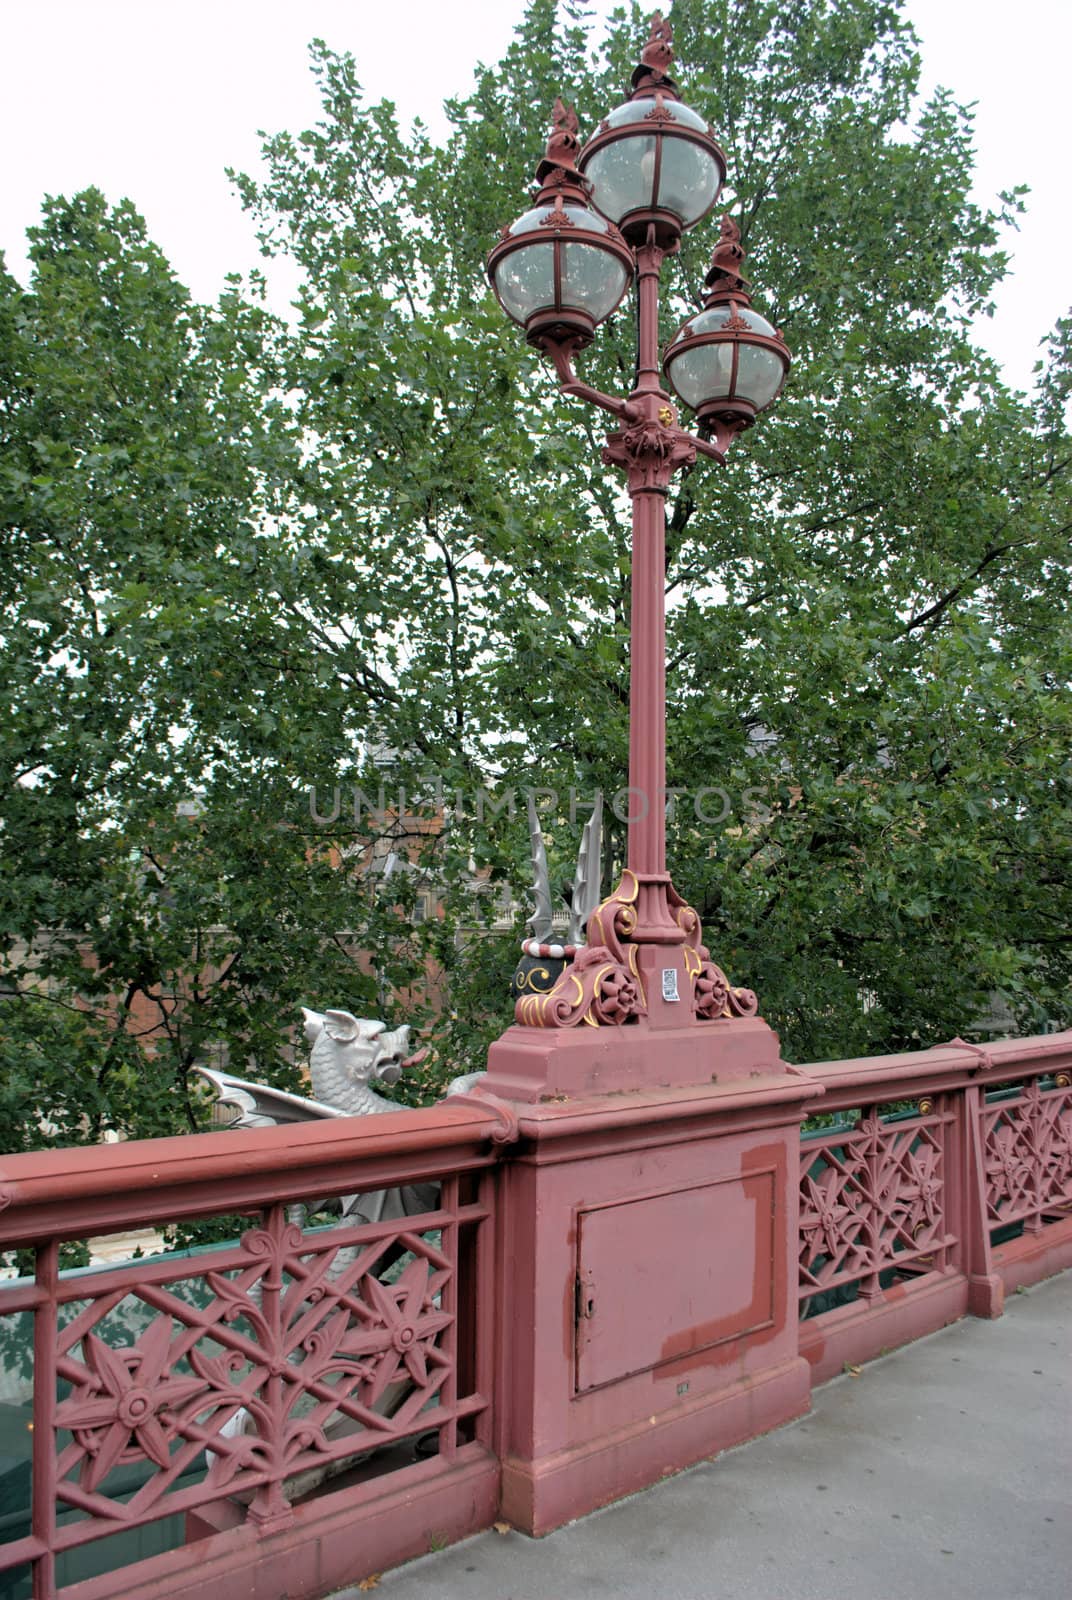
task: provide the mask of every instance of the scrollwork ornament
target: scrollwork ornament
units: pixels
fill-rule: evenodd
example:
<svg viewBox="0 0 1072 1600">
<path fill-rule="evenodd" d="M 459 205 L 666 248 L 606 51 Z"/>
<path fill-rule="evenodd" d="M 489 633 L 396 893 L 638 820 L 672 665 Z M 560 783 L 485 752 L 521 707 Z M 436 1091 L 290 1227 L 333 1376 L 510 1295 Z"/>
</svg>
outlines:
<svg viewBox="0 0 1072 1600">
<path fill-rule="evenodd" d="M 683 953 L 687 974 L 693 982 L 693 1001 L 696 1015 L 703 1020 L 752 1017 L 758 1013 L 758 998 L 751 989 L 731 985 L 725 973 L 710 957 L 709 949 L 702 943 L 702 929 L 698 913 L 670 887 L 667 900 L 684 935 Z"/>
<path fill-rule="evenodd" d="M 673 427 L 668 427 L 652 419 L 646 419 L 609 436 L 602 457 L 608 464 L 626 467 L 629 491 L 635 493 L 642 490 L 666 491 L 674 473 L 679 467 L 692 464 L 697 454 L 695 441 L 687 434 Z"/>
<path fill-rule="evenodd" d="M 635 874 L 626 868 L 620 883 L 613 893 L 597 907 L 588 920 L 586 931 L 588 946 L 605 946 L 617 963 L 626 967 L 629 962 L 627 948 L 637 924 L 637 902 L 639 894 L 639 883 Z"/>
<path fill-rule="evenodd" d="M 451 1104 L 468 1104 L 495 1115 L 496 1119 L 486 1130 L 491 1143 L 497 1147 L 516 1143 L 520 1136 L 520 1127 L 516 1113 L 510 1105 L 493 1094 L 484 1091 L 477 1086 L 473 1091 L 461 1094 L 456 1093 L 451 1095 Z"/>
<path fill-rule="evenodd" d="M 639 1014 L 642 1008 L 639 982 L 632 972 L 606 945 L 589 945 L 581 951 L 547 994 L 521 996 L 515 1004 L 515 1017 L 519 1024 L 537 1027 L 610 1026 L 627 1023 Z"/>
</svg>

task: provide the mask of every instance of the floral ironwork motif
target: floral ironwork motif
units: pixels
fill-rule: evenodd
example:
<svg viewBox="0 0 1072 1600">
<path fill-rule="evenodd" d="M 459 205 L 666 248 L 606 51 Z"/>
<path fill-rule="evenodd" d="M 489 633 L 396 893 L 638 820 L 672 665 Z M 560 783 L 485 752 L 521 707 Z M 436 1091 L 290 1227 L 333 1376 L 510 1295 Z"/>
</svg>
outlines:
<svg viewBox="0 0 1072 1600">
<path fill-rule="evenodd" d="M 55 1379 L 70 1389 L 54 1408 L 56 1499 L 84 1514 L 79 1537 L 98 1537 L 102 1524 L 133 1523 L 155 1514 L 183 1475 L 203 1465 L 198 1503 L 218 1498 L 222 1490 L 249 1502 L 250 1515 L 263 1522 L 289 1515 L 286 1483 L 301 1474 L 330 1468 L 419 1430 L 451 1424 L 457 1401 L 444 1398 L 455 1369 L 455 1250 L 438 1231 L 451 1221 L 451 1212 L 303 1235 L 278 1204 L 269 1209 L 266 1223 L 192 1267 L 188 1261 L 166 1263 L 148 1278 L 133 1268 L 93 1299 L 83 1286 L 74 1316 L 59 1328 Z M 113 1478 L 116 1467 L 151 1468 L 131 1497 L 128 1474 Z"/>
<path fill-rule="evenodd" d="M 802 1142 L 800 1190 L 800 1295 L 804 1312 L 815 1296 L 853 1285 L 862 1298 L 873 1298 L 882 1292 L 884 1274 L 917 1275 L 942 1265 L 952 1241 L 945 1227 L 943 1148 L 945 1118 L 940 1110 L 925 1116 L 881 1115 L 877 1108 L 870 1108 L 847 1128 L 841 1127 Z"/>
<path fill-rule="evenodd" d="M 1072 1212 L 1072 1088 L 1055 1081 L 1049 1086 L 1035 1078 L 1024 1086 L 1004 1085 L 989 1094 L 981 1116 L 988 1216 L 992 1230 L 1019 1222 L 1030 1232 L 1041 1228 L 1048 1216 Z M 1019 1094 L 1009 1094 L 1019 1086 Z"/>
<path fill-rule="evenodd" d="M 170 1465 L 170 1443 L 176 1436 L 173 1414 L 194 1395 L 203 1393 L 202 1380 L 167 1377 L 173 1320 L 159 1316 L 133 1347 L 112 1348 L 91 1332 L 84 1335 L 85 1379 L 57 1409 L 56 1426 L 71 1431 L 83 1453 L 79 1479 L 86 1489 L 96 1490 L 117 1464 L 145 1457 L 162 1469 Z"/>
</svg>

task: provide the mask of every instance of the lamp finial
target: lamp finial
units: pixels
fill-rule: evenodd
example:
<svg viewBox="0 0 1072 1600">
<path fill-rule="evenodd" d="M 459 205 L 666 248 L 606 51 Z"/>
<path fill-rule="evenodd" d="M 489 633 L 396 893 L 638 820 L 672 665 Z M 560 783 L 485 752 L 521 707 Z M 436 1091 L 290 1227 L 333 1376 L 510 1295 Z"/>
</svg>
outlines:
<svg viewBox="0 0 1072 1600">
<path fill-rule="evenodd" d="M 704 282 L 709 290 L 738 291 L 746 294 L 749 287 L 740 270 L 746 253 L 740 242 L 740 228 L 729 215 L 723 215 L 720 225 L 720 239 L 712 254 L 711 266 Z"/>
<path fill-rule="evenodd" d="M 543 184 L 558 170 L 562 175 L 561 181 L 584 187 L 584 181 L 575 163 L 580 149 L 578 118 L 573 106 L 567 106 L 559 95 L 555 101 L 552 113 L 552 130 L 547 141 L 545 153 L 536 170 L 537 182 Z"/>
<path fill-rule="evenodd" d="M 650 36 L 641 53 L 640 60 L 632 75 L 631 86 L 635 96 L 642 96 L 657 91 L 670 94 L 674 99 L 678 98 L 676 86 L 668 73 L 673 59 L 672 32 L 670 24 L 658 10 L 652 15 Z"/>
</svg>

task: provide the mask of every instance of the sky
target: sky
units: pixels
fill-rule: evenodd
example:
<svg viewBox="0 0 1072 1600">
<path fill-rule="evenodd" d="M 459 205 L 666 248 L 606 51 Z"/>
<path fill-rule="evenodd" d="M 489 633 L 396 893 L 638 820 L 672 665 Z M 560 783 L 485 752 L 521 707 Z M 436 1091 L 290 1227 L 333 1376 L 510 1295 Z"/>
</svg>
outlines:
<svg viewBox="0 0 1072 1600">
<path fill-rule="evenodd" d="M 317 119 L 318 105 L 306 53 L 313 36 L 354 53 L 369 98 L 393 98 L 405 123 L 419 115 L 434 135 L 446 133 L 442 99 L 469 89 L 474 62 L 499 59 L 523 10 L 523 0 L 407 0 L 399 7 L 374 0 L 73 0 L 0 0 L 0 146 L 6 153 L 0 185 L 0 244 L 11 272 L 26 282 L 25 229 L 39 217 L 42 197 L 97 185 L 112 201 L 128 195 L 145 217 L 152 237 L 197 299 L 214 300 L 227 273 L 261 265 L 250 221 L 242 212 L 223 169 L 258 170 L 259 131 L 299 130 Z M 1072 39 L 1072 2 L 1056 0 L 908 0 L 906 11 L 921 38 L 924 93 L 942 83 L 964 102 L 976 102 L 977 200 L 987 204 L 1006 186 L 1030 184 L 1029 213 L 1005 244 L 1013 256 L 1013 274 L 998 293 L 996 316 L 978 325 L 976 338 L 1001 362 L 1010 383 L 1029 388 L 1039 341 L 1072 301 L 1067 215 L 1068 165 L 1064 149 Z M 600 16 L 611 10 L 611 0 L 592 0 Z"/>
</svg>

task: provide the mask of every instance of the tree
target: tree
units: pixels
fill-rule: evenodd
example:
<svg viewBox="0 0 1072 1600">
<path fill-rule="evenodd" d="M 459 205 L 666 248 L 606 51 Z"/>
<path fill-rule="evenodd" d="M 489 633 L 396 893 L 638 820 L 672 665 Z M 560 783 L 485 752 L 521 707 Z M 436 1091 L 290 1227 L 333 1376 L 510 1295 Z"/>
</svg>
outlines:
<svg viewBox="0 0 1072 1600">
<path fill-rule="evenodd" d="M 370 882 L 363 898 L 325 849 L 290 824 L 287 801 L 312 768 L 311 752 L 345 741 L 340 699 L 317 705 L 299 648 L 289 661 L 287 616 L 270 617 L 259 588 L 288 554 L 272 520 L 278 494 L 290 495 L 300 466 L 272 355 L 273 319 L 230 292 L 215 312 L 191 305 L 128 203 L 113 209 L 95 192 L 50 203 L 32 239 L 33 283 L 29 293 L 3 282 L 4 445 L 0 508 L 4 554 L 5 714 L 0 741 L 4 799 L 0 908 L 7 996 L 0 1008 L 0 1039 L 7 1064 L 4 1134 L 7 1147 L 97 1137 L 106 1126 L 152 1134 L 198 1123 L 189 1067 L 225 1048 L 234 1068 L 297 1085 L 287 1039 L 299 1002 L 324 985 L 360 1010 L 375 1006 L 377 972 L 356 966 L 349 938 L 375 942 L 380 911 Z M 386 963 L 381 985 L 409 971 Z"/>
<path fill-rule="evenodd" d="M 618 15 L 598 50 L 582 10 L 533 0 L 508 54 L 448 109 L 454 131 L 443 149 L 363 97 L 354 60 L 313 45 L 324 115 L 313 129 L 267 140 L 265 180 L 235 177 L 267 253 L 287 252 L 302 271 L 295 327 L 273 320 L 252 284 L 210 309 L 190 305 L 131 210 L 90 195 L 46 207 L 30 291 L 3 283 L 0 340 L 5 447 L 0 524 L 19 560 L 2 601 L 10 661 L 2 898 L 10 968 L 22 998 L 0 1017 L 16 1059 L 59 1008 L 70 1019 L 91 1134 L 107 1120 L 146 1132 L 187 1116 L 186 1073 L 196 1056 L 221 1045 L 256 1072 L 287 1074 L 282 1022 L 300 997 L 427 1019 L 441 1075 L 480 1065 L 485 1042 L 507 1022 L 512 941 L 474 937 L 503 886 L 524 884 L 523 822 L 476 803 L 480 787 L 617 792 L 627 765 L 629 521 L 617 475 L 600 463 L 600 421 L 568 399 L 492 302 L 482 264 L 497 227 L 520 211 L 556 93 L 575 102 L 584 127 L 617 101 L 647 28 L 639 11 Z M 1022 201 L 1014 189 L 986 213 L 970 202 L 971 117 L 943 93 L 921 107 L 914 40 L 896 5 L 870 0 L 676 0 L 677 80 L 721 133 L 758 302 L 784 330 L 796 358 L 786 395 L 718 470 L 703 462 L 677 483 L 668 544 L 671 784 L 689 791 L 672 824 L 672 867 L 734 979 L 754 985 L 790 1059 L 904 1047 L 968 1029 L 989 994 L 1001 993 L 1029 1028 L 1066 1016 L 1068 972 L 1068 323 L 1051 337 L 1033 400 L 1009 393 L 968 332 L 1006 266 L 1000 236 Z M 382 778 L 389 793 L 463 792 L 439 828 L 352 815 L 350 785 L 374 794 Z M 666 333 L 695 305 L 714 231 L 701 226 L 671 267 Z M 619 392 L 631 384 L 631 333 L 623 311 L 584 359 L 587 377 Z M 415 875 L 348 871 L 394 846 L 444 896 L 445 916 L 410 927 Z M 120 1016 L 139 994 L 166 1017 L 167 1044 L 141 1049 Z M 699 821 L 692 801 L 703 786 L 726 791 L 720 822 Z M 565 864 L 577 840 L 563 816 L 548 821 L 553 859 Z M 622 853 L 624 829 L 611 821 L 608 872 Z"/>
</svg>

